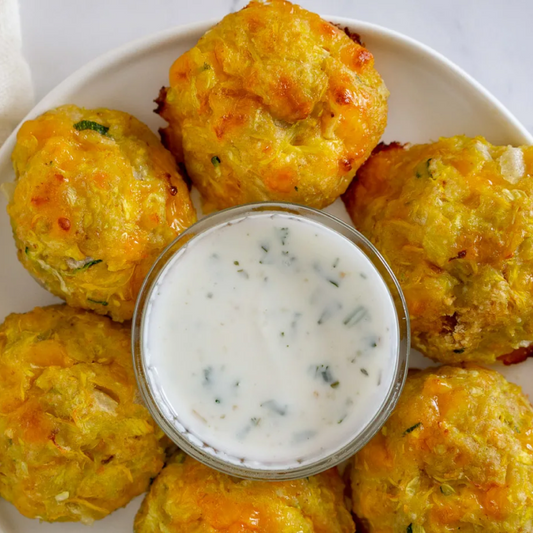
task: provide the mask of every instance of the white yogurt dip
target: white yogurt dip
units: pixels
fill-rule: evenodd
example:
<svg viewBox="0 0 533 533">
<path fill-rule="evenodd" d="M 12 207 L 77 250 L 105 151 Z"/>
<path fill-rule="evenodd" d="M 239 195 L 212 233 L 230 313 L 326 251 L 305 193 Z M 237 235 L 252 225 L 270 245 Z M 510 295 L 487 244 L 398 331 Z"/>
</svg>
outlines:
<svg viewBox="0 0 533 533">
<path fill-rule="evenodd" d="M 385 282 L 363 252 L 344 236 L 306 218 L 290 214 L 257 213 L 211 229 L 186 243 L 165 266 L 149 297 L 142 327 L 143 349 L 149 385 L 169 422 L 196 444 L 203 443 L 211 454 L 223 454 L 228 461 L 264 468 L 306 464 L 326 456 L 347 444 L 368 425 L 388 395 L 396 372 L 399 330 L 395 306 Z"/>
</svg>

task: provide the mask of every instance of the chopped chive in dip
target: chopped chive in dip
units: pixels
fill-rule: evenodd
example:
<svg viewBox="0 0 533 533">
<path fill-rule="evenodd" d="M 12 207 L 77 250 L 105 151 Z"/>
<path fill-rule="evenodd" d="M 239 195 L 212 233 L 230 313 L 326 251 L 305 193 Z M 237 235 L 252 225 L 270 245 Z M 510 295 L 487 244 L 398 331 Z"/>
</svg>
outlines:
<svg viewBox="0 0 533 533">
<path fill-rule="evenodd" d="M 331 319 L 334 314 L 340 309 L 340 305 L 337 301 L 337 303 L 332 304 L 325 309 L 320 316 L 320 317 L 317 322 L 320 326 L 326 322 Z"/>
<path fill-rule="evenodd" d="M 204 384 L 206 384 L 210 383 L 212 377 L 213 371 L 212 367 L 208 367 L 203 369 Z"/>
<path fill-rule="evenodd" d="M 218 156 L 214 156 L 211 158 L 211 162 L 212 164 L 215 168 L 218 167 L 221 163 L 221 161 L 219 157 Z"/>
<path fill-rule="evenodd" d="M 331 388 L 337 389 L 340 384 L 340 382 L 338 381 L 336 381 L 330 384 Z"/>
<path fill-rule="evenodd" d="M 279 234 L 282 246 L 285 246 L 289 233 L 289 228 L 285 227 L 281 227 L 283 228 L 279 228 L 278 232 Z"/>
<path fill-rule="evenodd" d="M 361 373 L 366 376 L 370 376 L 369 375 L 368 371 L 364 368 L 360 368 Z"/>
<path fill-rule="evenodd" d="M 314 374 L 315 378 L 321 378 L 325 383 L 329 384 L 334 381 L 329 365 L 325 365 L 321 364 L 322 365 L 314 365 L 310 367 L 310 371 Z"/>
<path fill-rule="evenodd" d="M 284 406 L 278 403 L 277 401 L 273 400 L 269 400 L 267 401 L 262 403 L 261 406 L 267 408 L 272 411 L 281 416 L 285 416 L 287 412 L 287 407 L 286 405 Z"/>
<path fill-rule="evenodd" d="M 343 324 L 349 327 L 355 326 L 357 324 L 366 317 L 366 309 L 362 306 L 358 306 L 344 319 Z"/>
<path fill-rule="evenodd" d="M 74 128 L 79 131 L 92 130 L 99 133 L 103 135 L 107 135 L 109 128 L 98 123 L 91 121 L 83 120 L 79 122 L 74 124 Z"/>
<path fill-rule="evenodd" d="M 332 280 L 329 280 L 329 282 L 333 285 L 338 288 L 339 286 L 340 285 L 336 282 Z"/>
</svg>

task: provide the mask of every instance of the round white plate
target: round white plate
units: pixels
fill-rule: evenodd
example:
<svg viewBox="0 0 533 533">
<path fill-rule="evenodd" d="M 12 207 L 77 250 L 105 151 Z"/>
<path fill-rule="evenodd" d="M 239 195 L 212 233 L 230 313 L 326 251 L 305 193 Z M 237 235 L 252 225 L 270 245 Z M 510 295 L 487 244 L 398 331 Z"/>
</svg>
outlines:
<svg viewBox="0 0 533 533">
<path fill-rule="evenodd" d="M 533 138 L 513 116 L 478 83 L 445 58 L 422 44 L 395 32 L 363 22 L 333 17 L 324 18 L 358 33 L 375 57 L 377 66 L 391 93 L 389 104 L 389 124 L 384 136 L 385 141 L 424 142 L 458 134 L 483 135 L 494 144 L 533 144 Z M 167 84 L 169 66 L 178 56 L 193 46 L 203 33 L 216 22 L 208 22 L 174 29 L 128 44 L 93 61 L 67 79 L 41 101 L 26 118 L 33 118 L 51 108 L 68 103 L 89 107 L 109 107 L 132 113 L 155 131 L 164 123 L 153 111 L 160 87 Z M 4 202 L 2 198 L 0 208 L 0 321 L 11 312 L 25 312 L 37 305 L 53 303 L 56 299 L 39 287 L 18 262 Z M 47 524 L 22 517 L 12 505 L 0 500 L 0 533 L 87 533 L 86 526 L 71 523 Z M 142 499 L 140 496 L 125 508 L 94 524 L 93 531 L 100 533 L 114 533 L 131 532 L 134 516 Z M 528 384 L 528 374 L 533 376 L 533 365 L 531 361 L 503 370 L 510 379 L 522 385 L 527 393 L 533 393 L 533 384 Z M 0 181 L 14 180 L 10 157 L 15 141 L 14 133 L 0 149 Z M 339 200 L 327 210 L 349 222 L 343 204 Z M 411 366 L 428 366 L 428 361 L 415 353 Z"/>
</svg>

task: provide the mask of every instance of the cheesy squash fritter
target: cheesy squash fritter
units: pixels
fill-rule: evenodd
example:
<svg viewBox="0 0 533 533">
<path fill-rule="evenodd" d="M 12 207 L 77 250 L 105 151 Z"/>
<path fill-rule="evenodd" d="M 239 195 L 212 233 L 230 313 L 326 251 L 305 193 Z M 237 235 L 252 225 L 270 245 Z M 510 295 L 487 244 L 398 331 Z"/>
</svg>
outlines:
<svg viewBox="0 0 533 533">
<path fill-rule="evenodd" d="M 88 523 L 106 516 L 146 490 L 163 466 L 165 455 L 163 435 L 139 400 L 132 364 L 129 326 L 113 323 L 108 317 L 61 305 L 35 309 L 29 313 L 9 315 L 0 327 L 0 496 L 13 504 L 25 516 L 46 521 L 80 521 Z"/>
<path fill-rule="evenodd" d="M 498 358 L 507 363 L 524 359 L 531 351 L 530 346 L 533 341 L 533 147 L 492 146 L 485 139 L 458 136 L 423 145 L 391 145 L 380 148 L 359 171 L 344 200 L 355 226 L 373 242 L 390 264 L 402 287 L 410 313 L 413 345 L 428 357 L 445 363 L 465 361 L 492 363 Z"/>
<path fill-rule="evenodd" d="M 163 470 L 153 484 L 136 517 L 134 528 L 135 533 L 214 533 L 218 532 L 305 533 L 353 533 L 355 529 L 351 516 L 345 505 L 343 493 L 344 485 L 336 469 L 332 469 L 315 476 L 293 481 L 276 482 L 241 480 L 214 470 L 179 452 Z"/>
<path fill-rule="evenodd" d="M 378 435 L 354 457 L 352 476 L 354 511 L 368 527 L 368 533 L 439 533 L 455 531 L 462 533 L 527 533 L 533 531 L 533 408 L 518 386 L 508 382 L 497 372 L 470 364 L 464 368 L 447 366 L 410 374 L 399 401 L 393 413 Z"/>
<path fill-rule="evenodd" d="M 195 222 L 196 217 L 185 182 L 177 171 L 174 160 L 147 126 L 126 113 L 106 109 L 88 110 L 69 105 L 48 112 L 21 125 L 12 157 L 17 178 L 8 208 L 20 261 L 41 284 L 72 306 L 90 309 L 119 321 L 131 319 L 137 294 L 144 278 L 158 254 L 183 230 Z"/>
<path fill-rule="evenodd" d="M 344 32 L 318 16 L 284 0 L 254 1 L 240 11 L 227 16 L 200 39 L 196 46 L 177 59 L 170 69 L 169 87 L 161 90 L 158 112 L 170 124 L 161 132 L 165 143 L 180 161 L 184 161 L 189 175 L 204 199 L 204 212 L 250 202 L 272 200 L 294 202 L 320 208 L 332 203 L 347 187 L 357 169 L 367 158 L 380 139 L 386 125 L 388 91 L 375 68 L 372 54 Z"/>
</svg>

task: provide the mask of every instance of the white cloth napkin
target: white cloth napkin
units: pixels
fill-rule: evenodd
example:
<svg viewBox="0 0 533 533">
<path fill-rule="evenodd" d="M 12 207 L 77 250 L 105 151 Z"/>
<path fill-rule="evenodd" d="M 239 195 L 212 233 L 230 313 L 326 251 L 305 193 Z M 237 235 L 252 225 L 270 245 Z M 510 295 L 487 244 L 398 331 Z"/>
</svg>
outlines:
<svg viewBox="0 0 533 533">
<path fill-rule="evenodd" d="M 21 42 L 21 32 L 18 0 L 0 0 L 0 145 L 1 145 L 33 105 L 33 90 L 29 68 L 22 55 Z"/>
<path fill-rule="evenodd" d="M 22 55 L 21 46 L 21 34 L 19 10 L 17 0 L 0 0 L 0 146 L 30 109 L 33 104 L 33 90 L 29 68 Z M 11 530 L 6 523 L 4 518 L 0 515 L 0 533 L 7 533 Z"/>
</svg>

